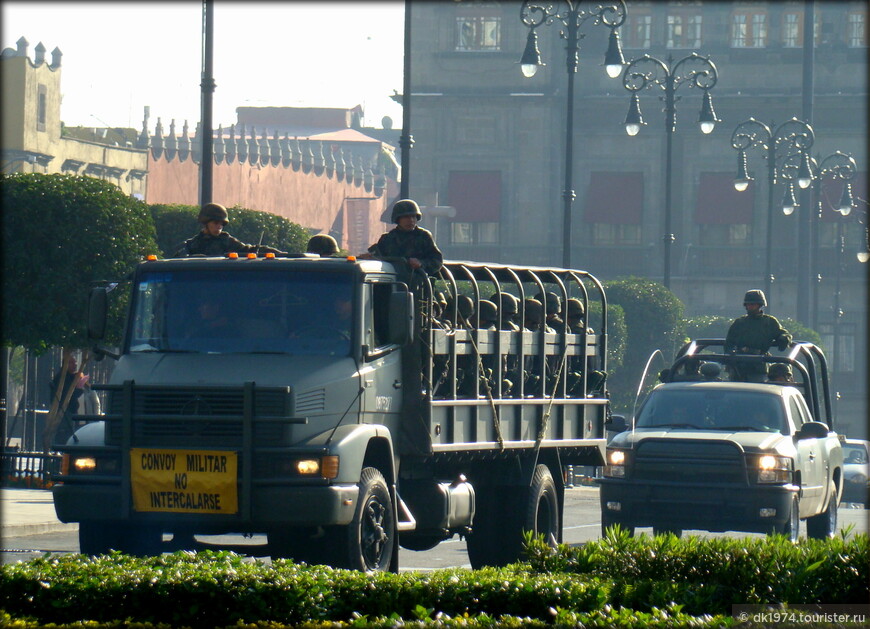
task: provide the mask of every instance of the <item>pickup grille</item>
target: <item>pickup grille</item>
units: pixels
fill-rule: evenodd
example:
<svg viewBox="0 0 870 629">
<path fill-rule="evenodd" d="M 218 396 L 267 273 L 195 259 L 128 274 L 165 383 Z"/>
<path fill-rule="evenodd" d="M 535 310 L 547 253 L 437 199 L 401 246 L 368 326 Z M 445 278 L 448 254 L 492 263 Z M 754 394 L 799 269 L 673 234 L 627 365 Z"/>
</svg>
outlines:
<svg viewBox="0 0 870 629">
<path fill-rule="evenodd" d="M 638 480 L 708 484 L 746 484 L 747 480 L 745 465 L 745 458 L 739 448 L 732 444 L 699 440 L 693 441 L 659 440 L 651 439 L 639 443 L 635 457 L 632 475 Z"/>
<path fill-rule="evenodd" d="M 137 445 L 159 445 L 240 446 L 243 438 L 244 389 L 174 388 L 135 388 L 132 399 L 132 444 Z M 260 417 L 290 417 L 291 399 L 289 389 L 255 389 L 253 409 L 253 439 L 255 445 L 278 445 L 282 440 L 284 424 L 272 421 L 257 421 Z M 108 415 L 121 419 L 123 415 L 123 390 L 113 390 L 109 392 Z M 106 431 L 107 445 L 119 445 L 122 433 L 122 421 L 108 421 Z"/>
</svg>

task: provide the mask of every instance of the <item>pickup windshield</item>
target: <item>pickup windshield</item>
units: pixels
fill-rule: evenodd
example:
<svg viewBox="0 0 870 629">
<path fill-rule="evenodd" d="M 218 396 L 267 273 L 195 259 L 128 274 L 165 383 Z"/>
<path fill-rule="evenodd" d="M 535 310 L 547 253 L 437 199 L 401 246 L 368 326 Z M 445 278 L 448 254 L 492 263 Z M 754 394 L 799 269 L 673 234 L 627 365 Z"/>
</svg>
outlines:
<svg viewBox="0 0 870 629">
<path fill-rule="evenodd" d="M 659 389 L 653 392 L 643 406 L 636 422 L 636 428 L 670 428 L 741 432 L 781 432 L 785 425 L 784 409 L 779 396 L 755 392 L 738 391 L 678 390 Z"/>
<path fill-rule="evenodd" d="M 352 287 L 350 274 L 229 269 L 221 272 L 177 271 L 143 273 L 133 291 L 132 317 L 127 349 L 132 353 L 277 353 L 281 354 L 346 356 L 350 354 L 353 316 Z"/>
</svg>

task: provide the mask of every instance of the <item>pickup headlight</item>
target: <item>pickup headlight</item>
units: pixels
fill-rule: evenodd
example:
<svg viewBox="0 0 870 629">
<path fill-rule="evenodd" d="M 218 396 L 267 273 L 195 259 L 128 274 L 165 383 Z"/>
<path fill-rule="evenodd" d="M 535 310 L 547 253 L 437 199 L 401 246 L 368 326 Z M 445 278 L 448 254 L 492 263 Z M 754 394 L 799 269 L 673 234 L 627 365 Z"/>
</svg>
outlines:
<svg viewBox="0 0 870 629">
<path fill-rule="evenodd" d="M 603 470 L 604 477 L 623 478 L 626 476 L 626 467 L 629 457 L 628 451 L 619 449 L 608 449 L 606 453 L 606 461 Z"/>
<path fill-rule="evenodd" d="M 779 484 L 788 483 L 792 481 L 793 461 L 791 457 L 767 454 L 754 457 L 754 466 L 757 473 L 757 483 L 775 483 Z"/>
</svg>

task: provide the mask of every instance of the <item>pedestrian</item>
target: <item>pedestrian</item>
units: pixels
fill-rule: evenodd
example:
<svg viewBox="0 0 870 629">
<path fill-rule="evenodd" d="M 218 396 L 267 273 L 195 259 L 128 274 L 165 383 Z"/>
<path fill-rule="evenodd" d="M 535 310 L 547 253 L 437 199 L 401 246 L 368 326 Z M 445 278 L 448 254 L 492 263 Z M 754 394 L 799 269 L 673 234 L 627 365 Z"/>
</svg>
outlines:
<svg viewBox="0 0 870 629">
<path fill-rule="evenodd" d="M 101 402 L 97 393 L 91 388 L 88 374 L 83 374 L 76 388 L 82 389 L 82 394 L 79 400 L 79 406 L 78 410 L 81 415 L 101 415 Z"/>
<path fill-rule="evenodd" d="M 60 420 L 55 423 L 54 431 L 48 430 L 53 433 L 46 436 L 51 444 L 64 444 L 74 432 L 74 426 L 72 422 L 72 415 L 79 413 L 79 401 L 85 390 L 76 386 L 81 375 L 78 369 L 78 364 L 75 354 L 69 354 L 66 371 L 60 370 L 49 383 L 49 387 L 53 406 L 57 408 L 59 413 L 63 403 L 72 388 L 68 405 L 61 416 Z"/>
<path fill-rule="evenodd" d="M 362 254 L 359 258 L 386 258 L 397 257 L 404 258 L 412 270 L 421 269 L 430 276 L 436 275 L 441 268 L 443 261 L 443 255 L 435 243 L 431 233 L 416 224 L 422 219 L 422 213 L 417 203 L 410 199 L 403 199 L 396 202 L 392 209 L 392 221 L 397 225 L 394 229 L 382 235 L 379 240 L 368 249 L 368 254 Z"/>
<path fill-rule="evenodd" d="M 229 221 L 227 209 L 222 205 L 217 203 L 208 203 L 201 207 L 198 220 L 202 225 L 201 231 L 193 237 L 185 241 L 176 252 L 174 257 L 183 257 L 195 255 L 216 256 L 223 256 L 230 252 L 243 253 L 263 253 L 284 254 L 286 253 L 274 248 L 262 245 L 252 245 L 244 243 L 232 236 L 224 230 Z"/>
<path fill-rule="evenodd" d="M 736 319 L 729 328 L 724 344 L 724 352 L 728 354 L 765 355 L 773 345 L 782 351 L 791 344 L 792 336 L 776 318 L 763 312 L 767 304 L 763 291 L 756 289 L 746 291 L 744 299 L 746 314 Z M 763 382 L 766 375 L 766 368 L 764 362 L 743 360 L 735 362 L 736 374 L 739 378 L 752 381 Z"/>
<path fill-rule="evenodd" d="M 316 234 L 310 238 L 307 244 L 306 252 L 315 254 L 321 257 L 330 257 L 336 255 L 339 251 L 336 240 L 331 236 L 327 234 Z"/>
</svg>

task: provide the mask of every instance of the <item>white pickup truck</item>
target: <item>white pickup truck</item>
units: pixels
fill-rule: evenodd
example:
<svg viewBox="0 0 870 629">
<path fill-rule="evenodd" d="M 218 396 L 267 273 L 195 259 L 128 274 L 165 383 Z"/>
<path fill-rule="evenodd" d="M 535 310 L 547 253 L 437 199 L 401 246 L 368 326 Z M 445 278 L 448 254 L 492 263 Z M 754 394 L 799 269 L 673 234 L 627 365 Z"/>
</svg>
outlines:
<svg viewBox="0 0 870 629">
<path fill-rule="evenodd" d="M 679 535 L 685 529 L 779 533 L 797 541 L 801 519 L 805 521 L 809 538 L 829 538 L 836 532 L 838 506 L 843 490 L 843 454 L 840 439 L 833 429 L 827 368 L 823 352 L 812 343 L 794 343 L 783 356 L 724 355 L 722 339 L 693 341 L 681 350 L 672 366 L 660 375 L 661 382 L 652 390 L 629 425 L 623 417 L 615 416 L 607 427 L 619 433 L 609 441 L 600 492 L 603 530 L 617 524 L 633 533 L 636 527 L 653 527 L 654 533 L 671 531 Z M 738 360 L 789 364 L 797 381 L 756 383 L 729 379 Z"/>
</svg>

